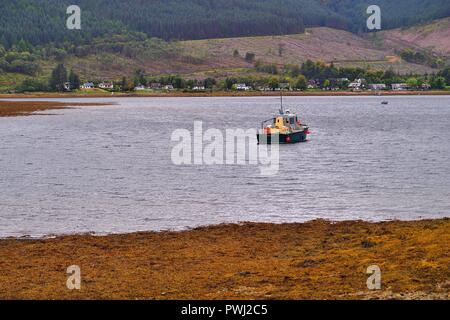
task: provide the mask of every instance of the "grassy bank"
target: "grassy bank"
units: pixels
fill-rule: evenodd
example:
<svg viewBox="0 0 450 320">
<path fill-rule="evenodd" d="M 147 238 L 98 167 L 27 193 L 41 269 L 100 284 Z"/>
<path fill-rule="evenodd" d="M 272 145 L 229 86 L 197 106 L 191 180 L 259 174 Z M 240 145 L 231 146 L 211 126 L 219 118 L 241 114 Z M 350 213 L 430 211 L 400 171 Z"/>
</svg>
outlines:
<svg viewBox="0 0 450 320">
<path fill-rule="evenodd" d="M 429 221 L 369 223 L 356 221 L 335 223 L 317 221 L 301 224 L 262 224 L 222 225 L 181 232 L 143 233 L 97 237 L 86 235 L 67 236 L 42 240 L 12 239 L 0 240 L 0 299 L 233 299 L 362 299 L 371 298 L 392 299 L 450 299 L 450 257 L 448 245 L 450 241 L 450 219 Z M 71 265 L 80 265 L 82 277 L 81 291 L 69 291 L 66 286 L 66 268 Z M 366 286 L 367 266 L 378 265 L 382 272 L 382 291 L 369 291 Z"/>
</svg>

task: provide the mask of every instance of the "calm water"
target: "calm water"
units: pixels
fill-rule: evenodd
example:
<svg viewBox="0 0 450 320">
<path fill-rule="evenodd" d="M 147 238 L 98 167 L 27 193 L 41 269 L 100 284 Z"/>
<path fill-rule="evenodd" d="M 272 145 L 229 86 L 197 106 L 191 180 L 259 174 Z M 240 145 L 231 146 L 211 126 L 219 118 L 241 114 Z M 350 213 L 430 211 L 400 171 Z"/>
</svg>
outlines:
<svg viewBox="0 0 450 320">
<path fill-rule="evenodd" d="M 202 225 L 241 221 L 298 222 L 319 218 L 334 220 L 361 219 L 374 221 L 394 219 L 407 220 L 450 216 L 450 96 L 444 97 L 332 97 L 286 98 L 286 105 L 299 112 L 312 128 L 312 140 L 304 144 L 281 146 L 280 173 L 272 177 L 263 177 L 256 166 L 174 166 L 171 160 L 171 132 L 178 128 L 192 129 L 194 120 L 203 120 L 205 128 L 254 128 L 278 110 L 278 98 L 126 98 L 113 100 L 119 105 L 103 107 L 87 107 L 70 110 L 51 111 L 54 115 L 11 118 L 0 118 L 0 237 L 17 236 L 34 236 L 84 232 L 111 233 L 147 230 L 180 229 Z M 380 104 L 382 99 L 390 100 L 388 107 Z M 107 99 L 90 99 L 94 101 L 112 101 Z"/>
</svg>

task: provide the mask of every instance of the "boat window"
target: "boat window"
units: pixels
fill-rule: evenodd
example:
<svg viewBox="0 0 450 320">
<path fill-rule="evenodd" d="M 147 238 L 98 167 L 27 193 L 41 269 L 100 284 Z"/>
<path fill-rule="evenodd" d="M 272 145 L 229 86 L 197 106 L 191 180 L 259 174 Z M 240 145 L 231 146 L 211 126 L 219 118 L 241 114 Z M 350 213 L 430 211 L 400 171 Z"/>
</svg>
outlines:
<svg viewBox="0 0 450 320">
<path fill-rule="evenodd" d="M 292 117 L 288 120 L 290 120 L 290 124 L 295 124 L 295 121 L 294 117 Z"/>
</svg>

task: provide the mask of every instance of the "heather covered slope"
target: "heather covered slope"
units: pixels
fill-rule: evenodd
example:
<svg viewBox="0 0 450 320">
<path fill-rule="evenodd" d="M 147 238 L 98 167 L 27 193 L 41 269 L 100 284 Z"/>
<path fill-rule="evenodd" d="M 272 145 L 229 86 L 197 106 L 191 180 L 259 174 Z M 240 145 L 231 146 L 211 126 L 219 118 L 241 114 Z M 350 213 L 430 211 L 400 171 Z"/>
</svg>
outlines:
<svg viewBox="0 0 450 320">
<path fill-rule="evenodd" d="M 408 28 L 390 30 L 379 32 L 382 38 L 386 47 L 398 48 L 402 48 L 406 47 L 430 50 L 438 54 L 446 56 L 450 56 L 450 18 L 445 18 L 429 23 Z"/>
<path fill-rule="evenodd" d="M 436 70 L 427 66 L 409 63 L 402 60 L 396 56 L 395 48 L 378 44 L 371 38 L 362 37 L 346 31 L 322 27 L 306 29 L 305 33 L 281 36 L 270 36 L 227 38 L 183 41 L 169 43 L 153 40 L 145 42 L 117 42 L 115 46 L 122 46 L 133 53 L 117 53 L 105 47 L 102 41 L 90 48 L 91 53 L 82 57 L 68 56 L 63 61 L 69 68 L 73 68 L 85 78 L 119 78 L 123 75 L 132 75 L 136 69 L 142 68 L 149 74 L 165 74 L 176 73 L 189 75 L 207 71 L 246 72 L 254 68 L 254 62 L 245 61 L 245 54 L 250 52 L 255 54 L 255 61 L 260 60 L 265 63 L 274 63 L 280 66 L 287 64 L 300 64 L 308 59 L 315 61 L 320 60 L 327 62 L 333 62 L 337 65 L 351 65 L 386 70 L 391 68 L 401 73 L 431 73 Z M 40 62 L 44 73 L 49 73 L 56 62 L 44 60 Z M 236 49 L 240 56 L 235 56 Z"/>
<path fill-rule="evenodd" d="M 274 63 L 280 66 L 287 64 L 300 64 L 309 59 L 315 61 L 320 60 L 329 63 L 333 62 L 337 65 L 355 65 L 375 68 L 383 70 L 392 69 L 401 73 L 415 72 L 420 73 L 430 73 L 434 70 L 429 67 L 405 62 L 395 56 L 395 50 L 377 44 L 372 38 L 362 37 L 346 31 L 322 27 L 308 29 L 302 34 L 278 36 L 250 37 L 202 40 L 181 42 L 181 46 L 187 54 L 201 57 L 206 64 L 213 68 L 234 68 L 238 67 L 243 68 L 253 67 L 253 64 L 245 61 L 244 57 L 247 52 L 255 53 L 255 59 L 268 63 Z M 234 50 L 238 50 L 240 57 L 233 57 Z"/>
</svg>

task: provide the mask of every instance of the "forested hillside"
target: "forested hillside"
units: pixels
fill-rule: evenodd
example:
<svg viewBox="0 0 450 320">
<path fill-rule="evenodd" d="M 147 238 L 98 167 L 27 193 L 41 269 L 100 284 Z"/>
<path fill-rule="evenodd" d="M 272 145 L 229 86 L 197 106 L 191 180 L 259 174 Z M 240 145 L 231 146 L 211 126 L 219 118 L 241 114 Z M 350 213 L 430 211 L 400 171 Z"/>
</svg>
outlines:
<svg viewBox="0 0 450 320">
<path fill-rule="evenodd" d="M 318 26 L 326 26 L 353 31 L 359 31 L 365 29 L 366 9 L 370 4 L 378 4 L 382 7 L 383 29 L 409 25 L 440 17 L 450 16 L 450 0 L 378 0 L 374 1 L 362 0 L 183 0 L 132 0 L 128 1 L 118 0 L 14 0 L 5 0 L 0 2 L 0 42 L 4 47 L 8 48 L 22 40 L 21 46 L 48 44 L 52 42 L 77 44 L 86 43 L 96 37 L 114 34 L 126 34 L 130 32 L 142 32 L 149 36 L 165 39 L 200 39 L 224 37 L 289 34 L 302 32 L 305 27 Z M 70 31 L 65 28 L 67 6 L 78 4 L 82 10 L 82 31 Z"/>
<path fill-rule="evenodd" d="M 328 8 L 346 18 L 352 31 L 364 31 L 367 17 L 366 12 L 367 8 L 371 5 L 376 5 L 380 6 L 382 15 L 382 29 L 389 29 L 410 26 L 427 22 L 431 20 L 450 16 L 450 1 L 448 0 L 357 0 L 323 0 L 321 2 L 326 4 Z"/>
</svg>

